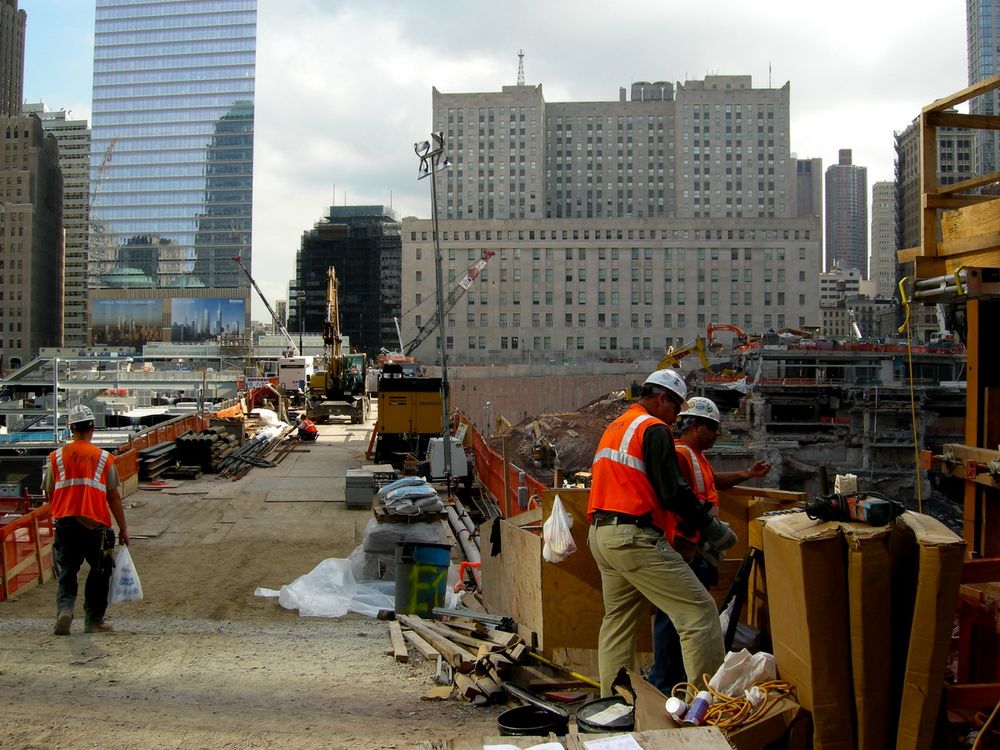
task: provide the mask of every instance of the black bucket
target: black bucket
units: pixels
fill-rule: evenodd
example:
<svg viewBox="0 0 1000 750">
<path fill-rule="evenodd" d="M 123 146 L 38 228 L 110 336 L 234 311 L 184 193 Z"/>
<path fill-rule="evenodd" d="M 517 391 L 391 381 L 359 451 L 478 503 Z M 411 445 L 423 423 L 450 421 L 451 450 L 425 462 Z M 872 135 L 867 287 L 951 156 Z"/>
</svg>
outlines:
<svg viewBox="0 0 1000 750">
<path fill-rule="evenodd" d="M 501 736 L 543 736 L 553 733 L 560 736 L 568 734 L 568 717 L 564 718 L 536 706 L 526 705 L 506 710 L 498 716 L 498 725 Z"/>
<path fill-rule="evenodd" d="M 634 730 L 634 709 L 621 695 L 594 700 L 584 704 L 576 711 L 576 722 L 579 733 L 585 733 L 630 732 Z M 625 705 L 631 707 L 631 711 L 607 724 L 592 723 L 589 718 L 614 705 Z"/>
</svg>

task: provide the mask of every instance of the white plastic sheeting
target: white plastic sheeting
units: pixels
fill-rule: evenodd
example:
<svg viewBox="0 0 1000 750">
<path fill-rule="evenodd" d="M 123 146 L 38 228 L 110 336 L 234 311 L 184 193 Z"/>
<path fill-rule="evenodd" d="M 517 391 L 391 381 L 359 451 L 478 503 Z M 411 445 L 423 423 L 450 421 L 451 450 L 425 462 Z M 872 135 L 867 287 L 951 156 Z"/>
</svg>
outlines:
<svg viewBox="0 0 1000 750">
<path fill-rule="evenodd" d="M 314 569 L 276 591 L 272 589 L 256 588 L 254 596 L 276 598 L 281 607 L 288 609 L 298 609 L 300 616 L 325 617 L 342 617 L 350 611 L 370 617 L 375 617 L 380 609 L 394 609 L 394 581 L 356 581 L 350 559 L 329 558 L 319 563 Z"/>
</svg>

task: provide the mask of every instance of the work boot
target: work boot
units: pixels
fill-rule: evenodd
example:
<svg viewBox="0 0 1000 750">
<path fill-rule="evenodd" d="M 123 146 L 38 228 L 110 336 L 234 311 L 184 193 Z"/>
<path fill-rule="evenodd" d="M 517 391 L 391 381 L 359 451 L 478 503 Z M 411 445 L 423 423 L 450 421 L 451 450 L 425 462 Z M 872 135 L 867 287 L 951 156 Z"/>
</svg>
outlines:
<svg viewBox="0 0 1000 750">
<path fill-rule="evenodd" d="M 103 620 L 98 622 L 85 622 L 84 632 L 88 634 L 113 632 L 113 626 L 109 623 Z"/>
<path fill-rule="evenodd" d="M 56 635 L 63 636 L 69 635 L 73 618 L 73 614 L 72 610 L 66 609 L 61 609 L 58 612 L 53 633 Z"/>
</svg>

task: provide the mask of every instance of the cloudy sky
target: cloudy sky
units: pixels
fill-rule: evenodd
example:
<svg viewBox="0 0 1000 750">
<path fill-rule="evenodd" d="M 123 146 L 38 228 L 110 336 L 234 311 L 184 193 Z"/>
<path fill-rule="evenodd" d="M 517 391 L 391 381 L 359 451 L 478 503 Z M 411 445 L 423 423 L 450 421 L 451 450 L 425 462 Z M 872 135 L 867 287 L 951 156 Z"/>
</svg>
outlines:
<svg viewBox="0 0 1000 750">
<path fill-rule="evenodd" d="M 756 87 L 791 83 L 791 144 L 798 157 L 821 157 L 825 167 L 836 161 L 839 148 L 853 148 L 854 163 L 868 167 L 869 184 L 893 177 L 893 133 L 906 127 L 922 107 L 967 85 L 965 1 L 949 0 L 843 0 L 835 4 L 794 0 L 686 2 L 675 0 L 507 0 L 503 3 L 391 0 L 258 0 L 253 272 L 270 300 L 286 297 L 301 234 L 321 218 L 330 204 L 392 204 L 400 215 L 430 216 L 429 185 L 417 181 L 413 142 L 427 137 L 431 128 L 431 86 L 445 92 L 494 91 L 516 82 L 518 49 L 524 49 L 526 83 L 541 83 L 546 101 L 617 100 L 619 87 L 641 80 L 690 80 L 710 74 L 751 74 Z M 89 0 L 19 0 L 28 17 L 24 98 L 89 119 L 94 11 Z M 254 319 L 266 317 L 262 304 L 254 300 Z"/>
</svg>

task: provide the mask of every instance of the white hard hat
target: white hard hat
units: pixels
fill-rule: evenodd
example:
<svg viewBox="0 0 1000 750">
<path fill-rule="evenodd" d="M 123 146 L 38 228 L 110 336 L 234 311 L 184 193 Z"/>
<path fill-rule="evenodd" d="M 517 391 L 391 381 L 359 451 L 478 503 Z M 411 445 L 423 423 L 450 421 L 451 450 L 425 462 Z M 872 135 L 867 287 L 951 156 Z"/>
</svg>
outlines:
<svg viewBox="0 0 1000 750">
<path fill-rule="evenodd" d="M 655 385 L 666 389 L 678 396 L 682 401 L 686 400 L 687 389 L 684 381 L 673 369 L 662 369 L 654 372 L 644 381 L 644 385 L 649 384 Z"/>
<path fill-rule="evenodd" d="M 713 421 L 717 424 L 721 423 L 720 413 L 717 406 L 712 400 L 705 397 L 693 397 L 687 403 L 687 408 L 676 416 L 679 418 L 684 417 L 697 417 Z"/>
<path fill-rule="evenodd" d="M 91 423 L 95 419 L 93 411 L 88 407 L 84 405 L 76 405 L 71 408 L 68 417 L 68 424 L 71 425 L 91 421 Z"/>
</svg>

